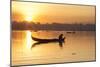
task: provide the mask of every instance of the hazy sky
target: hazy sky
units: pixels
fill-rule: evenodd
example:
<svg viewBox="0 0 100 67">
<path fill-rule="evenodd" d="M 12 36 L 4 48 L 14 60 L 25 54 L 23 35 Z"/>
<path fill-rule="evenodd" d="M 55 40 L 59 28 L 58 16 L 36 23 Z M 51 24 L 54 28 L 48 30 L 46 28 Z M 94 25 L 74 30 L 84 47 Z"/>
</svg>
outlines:
<svg viewBox="0 0 100 67">
<path fill-rule="evenodd" d="M 90 6 L 74 5 L 69 5 L 65 4 L 67 5 L 61 4 L 54 4 L 42 3 L 26 2 L 17 2 L 13 1 L 12 4 L 12 20 L 17 21 L 31 21 L 35 22 L 48 23 L 46 22 L 50 23 L 54 22 L 61 23 L 84 23 L 82 24 L 89 23 L 95 23 L 95 6 Z"/>
</svg>

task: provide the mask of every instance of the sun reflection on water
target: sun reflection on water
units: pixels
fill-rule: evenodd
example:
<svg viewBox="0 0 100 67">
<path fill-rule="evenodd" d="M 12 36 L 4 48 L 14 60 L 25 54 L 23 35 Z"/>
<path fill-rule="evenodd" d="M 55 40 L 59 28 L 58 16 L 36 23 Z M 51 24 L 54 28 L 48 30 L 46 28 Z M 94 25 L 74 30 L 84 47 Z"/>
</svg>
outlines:
<svg viewBox="0 0 100 67">
<path fill-rule="evenodd" d="M 26 46 L 29 50 L 31 48 L 32 42 L 31 35 L 31 31 L 26 31 Z"/>
</svg>

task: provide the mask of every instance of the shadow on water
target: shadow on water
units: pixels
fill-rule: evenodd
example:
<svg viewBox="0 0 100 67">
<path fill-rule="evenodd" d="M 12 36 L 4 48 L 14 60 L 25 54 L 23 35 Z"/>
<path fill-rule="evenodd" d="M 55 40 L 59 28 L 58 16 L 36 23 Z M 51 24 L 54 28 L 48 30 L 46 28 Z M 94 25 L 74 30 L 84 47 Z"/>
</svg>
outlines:
<svg viewBox="0 0 100 67">
<path fill-rule="evenodd" d="M 63 45 L 64 41 L 65 43 L 65 36 L 64 38 L 62 33 L 61 36 L 60 34 L 58 39 L 41 39 L 33 37 L 31 38 L 36 41 L 38 41 L 36 43 L 32 44 L 31 49 L 37 45 L 40 45 L 50 43 L 59 43 L 59 45 L 62 49 Z"/>
</svg>

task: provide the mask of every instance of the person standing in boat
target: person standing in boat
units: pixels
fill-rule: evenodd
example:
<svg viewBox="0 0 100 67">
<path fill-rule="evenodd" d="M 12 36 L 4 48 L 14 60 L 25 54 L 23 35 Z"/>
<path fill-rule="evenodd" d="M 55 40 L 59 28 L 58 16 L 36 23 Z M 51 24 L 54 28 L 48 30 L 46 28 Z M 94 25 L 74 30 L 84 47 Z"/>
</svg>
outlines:
<svg viewBox="0 0 100 67">
<path fill-rule="evenodd" d="M 63 34 L 60 34 L 59 36 L 59 40 L 62 40 L 63 38 Z M 65 38 L 65 37 L 64 36 L 64 38 Z"/>
<path fill-rule="evenodd" d="M 65 37 L 63 37 L 63 34 L 60 34 L 59 37 L 59 46 L 62 47 L 63 47 L 63 43 L 62 45 L 63 41 L 64 43 Z"/>
</svg>

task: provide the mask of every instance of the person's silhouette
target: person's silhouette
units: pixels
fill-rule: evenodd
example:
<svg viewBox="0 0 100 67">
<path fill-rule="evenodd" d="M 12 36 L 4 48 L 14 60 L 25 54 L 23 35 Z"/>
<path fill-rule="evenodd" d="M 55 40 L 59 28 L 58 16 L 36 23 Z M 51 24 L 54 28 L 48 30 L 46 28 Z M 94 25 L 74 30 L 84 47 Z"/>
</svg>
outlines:
<svg viewBox="0 0 100 67">
<path fill-rule="evenodd" d="M 62 47 L 63 47 L 63 43 L 62 45 L 63 41 L 64 43 L 65 37 L 63 39 L 63 34 L 60 34 L 59 37 L 60 42 L 59 40 L 59 46 Z"/>
<path fill-rule="evenodd" d="M 60 34 L 59 37 L 60 40 L 63 39 L 63 34 Z"/>
</svg>

